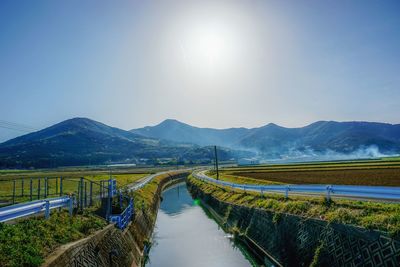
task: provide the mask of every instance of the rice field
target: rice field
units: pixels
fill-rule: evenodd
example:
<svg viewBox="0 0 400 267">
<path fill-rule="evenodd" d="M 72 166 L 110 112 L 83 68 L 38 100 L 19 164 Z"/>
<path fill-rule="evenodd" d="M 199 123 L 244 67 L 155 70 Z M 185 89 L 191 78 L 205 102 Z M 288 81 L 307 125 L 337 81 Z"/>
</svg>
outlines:
<svg viewBox="0 0 400 267">
<path fill-rule="evenodd" d="M 400 159 L 394 158 L 389 160 L 376 160 L 352 161 L 306 163 L 265 165 L 237 167 L 226 168 L 221 170 L 221 178 L 230 181 L 234 181 L 255 184 L 257 183 L 264 184 L 278 183 L 283 184 L 332 184 L 355 185 L 392 186 L 400 186 Z"/>
</svg>

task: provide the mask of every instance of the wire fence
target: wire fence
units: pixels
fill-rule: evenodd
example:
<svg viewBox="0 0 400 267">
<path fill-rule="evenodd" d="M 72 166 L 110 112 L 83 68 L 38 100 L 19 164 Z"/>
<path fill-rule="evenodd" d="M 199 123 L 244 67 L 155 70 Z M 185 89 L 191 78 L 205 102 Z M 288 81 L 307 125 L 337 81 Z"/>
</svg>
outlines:
<svg viewBox="0 0 400 267">
<path fill-rule="evenodd" d="M 0 180 L 0 206 L 4 206 L 31 201 L 45 199 L 53 197 L 68 195 L 75 195 L 79 206 L 86 207 L 91 206 L 102 198 L 106 197 L 108 193 L 109 180 L 90 180 L 84 177 L 80 178 L 48 177 L 42 178 L 23 178 L 8 180 Z"/>
<path fill-rule="evenodd" d="M 116 179 L 93 181 L 82 177 L 78 179 L 60 179 L 57 188 L 52 188 L 55 192 L 51 193 L 49 184 L 50 179 L 45 179 L 44 187 L 42 189 L 41 179 L 38 179 L 35 188 L 33 179 L 30 179 L 29 190 L 29 194 L 24 197 L 24 180 L 20 180 L 21 184 L 21 193 L 16 195 L 16 180 L 12 180 L 12 198 L 14 204 L 6 206 L 0 208 L 0 222 L 4 222 L 17 219 L 23 217 L 44 213 L 46 218 L 49 218 L 51 209 L 68 207 L 71 216 L 74 211 L 82 211 L 87 208 L 99 203 L 99 214 L 109 221 L 113 218 L 117 223 L 117 227 L 122 229 L 125 228 L 130 221 L 133 213 L 133 199 L 126 196 L 120 191 L 117 191 Z M 16 199 L 20 200 L 33 199 L 36 195 L 38 199 L 15 204 Z M 64 186 L 69 189 L 69 193 L 65 195 Z M 52 194 L 59 194 L 62 196 L 52 197 L 48 197 Z M 4 194 L 3 197 L 10 197 L 10 195 Z"/>
</svg>

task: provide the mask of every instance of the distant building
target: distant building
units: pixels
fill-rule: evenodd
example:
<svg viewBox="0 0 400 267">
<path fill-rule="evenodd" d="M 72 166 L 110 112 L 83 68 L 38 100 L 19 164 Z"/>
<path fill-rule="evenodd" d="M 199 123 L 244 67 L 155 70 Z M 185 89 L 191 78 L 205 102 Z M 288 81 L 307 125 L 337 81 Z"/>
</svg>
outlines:
<svg viewBox="0 0 400 267">
<path fill-rule="evenodd" d="M 250 158 L 243 158 L 238 160 L 238 165 L 256 165 L 260 164 L 260 161 L 256 159 Z"/>
</svg>

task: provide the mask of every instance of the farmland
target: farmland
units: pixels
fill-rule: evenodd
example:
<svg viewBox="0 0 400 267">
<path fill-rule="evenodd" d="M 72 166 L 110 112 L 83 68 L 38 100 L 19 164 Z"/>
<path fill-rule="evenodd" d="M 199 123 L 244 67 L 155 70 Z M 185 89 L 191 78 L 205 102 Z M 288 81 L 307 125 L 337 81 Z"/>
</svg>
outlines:
<svg viewBox="0 0 400 267">
<path fill-rule="evenodd" d="M 225 168 L 221 170 L 221 178 L 230 181 L 235 181 L 240 183 L 261 184 L 333 184 L 356 185 L 393 186 L 400 186 L 400 158 L 392 158 L 394 159 L 355 161 L 325 162 L 311 163 L 281 164 L 238 167 Z"/>
<path fill-rule="evenodd" d="M 95 169 L 85 168 L 67 168 L 63 169 L 37 170 L 30 171 L 24 170 L 6 170 L 0 171 L 0 205 L 4 205 L 8 204 L 57 196 L 61 194 L 60 189 L 62 182 L 62 195 L 76 193 L 78 190 L 80 178 L 85 177 L 84 189 L 90 191 L 90 181 L 93 181 L 93 194 L 99 194 L 102 189 L 100 189 L 101 186 L 100 181 L 109 179 L 110 175 L 117 180 L 118 187 L 122 187 L 128 184 L 133 183 L 150 174 L 158 171 L 158 169 L 142 168 L 115 168 L 109 169 L 99 168 Z"/>
</svg>

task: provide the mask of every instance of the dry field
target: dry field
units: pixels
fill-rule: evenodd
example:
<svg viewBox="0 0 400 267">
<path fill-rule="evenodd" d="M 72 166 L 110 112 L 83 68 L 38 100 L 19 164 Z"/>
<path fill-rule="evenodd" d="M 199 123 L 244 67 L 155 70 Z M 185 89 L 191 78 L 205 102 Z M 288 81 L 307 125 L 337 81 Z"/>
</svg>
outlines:
<svg viewBox="0 0 400 267">
<path fill-rule="evenodd" d="M 354 163 L 344 162 L 336 163 L 300 164 L 260 166 L 248 167 L 231 168 L 223 170 L 222 173 L 226 175 L 245 177 L 259 180 L 277 183 L 298 184 L 334 184 L 357 185 L 392 186 L 400 186 L 400 161 L 386 161 L 376 162 L 362 161 Z"/>
</svg>

